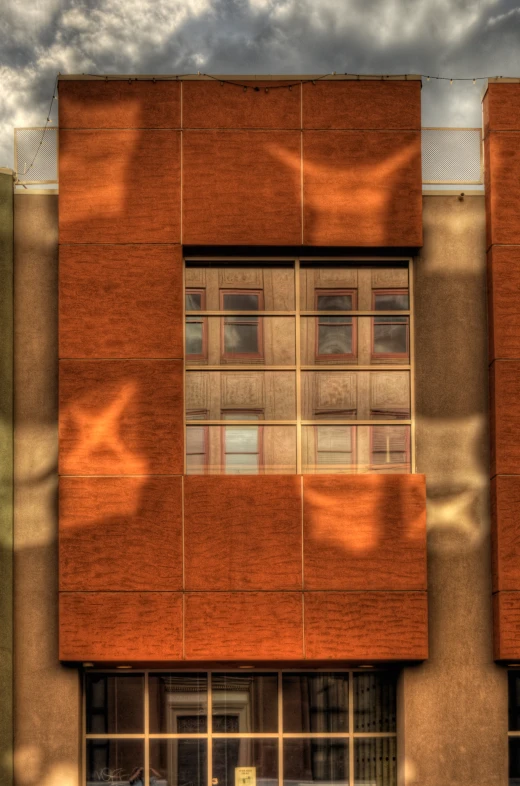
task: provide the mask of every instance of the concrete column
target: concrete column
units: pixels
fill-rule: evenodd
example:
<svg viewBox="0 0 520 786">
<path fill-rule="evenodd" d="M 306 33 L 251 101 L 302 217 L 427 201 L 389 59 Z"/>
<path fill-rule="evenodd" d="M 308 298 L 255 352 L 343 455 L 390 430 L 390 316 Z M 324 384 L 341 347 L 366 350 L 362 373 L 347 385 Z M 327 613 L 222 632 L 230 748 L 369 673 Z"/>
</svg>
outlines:
<svg viewBox="0 0 520 786">
<path fill-rule="evenodd" d="M 8 169 L 0 169 L 0 786 L 12 786 L 13 735 L 13 172 Z"/>
<path fill-rule="evenodd" d="M 80 750 L 80 697 L 78 671 L 61 666 L 58 657 L 58 610 L 57 427 L 57 367 L 58 195 L 26 193 L 14 196 L 15 298 L 15 388 L 14 403 L 15 425 L 14 567 L 15 679 L 15 786 L 78 786 Z"/>
<path fill-rule="evenodd" d="M 490 543 L 488 397 L 485 232 L 484 195 L 459 199 L 458 195 L 424 197 L 424 246 L 415 265 L 415 278 L 417 471 L 426 474 L 428 537 L 429 661 L 404 670 L 401 683 L 400 752 L 401 783 L 407 786 L 507 786 L 507 671 L 493 662 L 493 639 Z"/>
</svg>

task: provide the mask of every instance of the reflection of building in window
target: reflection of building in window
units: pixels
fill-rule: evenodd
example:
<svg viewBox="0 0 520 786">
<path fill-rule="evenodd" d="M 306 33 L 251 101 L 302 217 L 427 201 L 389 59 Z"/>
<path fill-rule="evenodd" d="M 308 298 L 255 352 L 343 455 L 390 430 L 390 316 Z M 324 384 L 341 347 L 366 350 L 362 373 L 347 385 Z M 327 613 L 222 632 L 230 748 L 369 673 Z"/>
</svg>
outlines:
<svg viewBox="0 0 520 786">
<path fill-rule="evenodd" d="M 316 360 L 338 360 L 352 358 L 356 355 L 356 338 L 355 321 L 350 315 L 332 316 L 321 315 L 317 317 Z M 317 311 L 351 311 L 356 308 L 356 291 L 337 289 L 335 290 L 316 290 L 315 297 L 315 306 Z"/>
<path fill-rule="evenodd" d="M 256 360 L 263 358 L 263 351 L 262 320 L 257 316 L 247 313 L 263 309 L 263 293 L 259 291 L 224 291 L 220 291 L 222 310 L 245 312 L 239 315 L 224 317 L 222 321 L 222 357 L 226 359 L 241 360 L 247 359 Z"/>
<path fill-rule="evenodd" d="M 187 288 L 185 296 L 186 310 L 186 358 L 191 360 L 200 359 L 205 359 L 207 356 L 207 318 L 200 316 L 192 315 L 191 312 L 203 311 L 206 306 L 204 289 Z"/>
<path fill-rule="evenodd" d="M 266 259 L 224 263 L 217 260 L 187 262 L 185 273 L 187 298 L 187 334 L 185 392 L 187 412 L 206 411 L 204 434 L 187 415 L 188 472 L 193 475 L 204 460 L 204 472 L 230 474 L 237 473 L 392 472 L 411 472 L 413 456 L 410 434 L 413 415 L 410 348 L 412 338 L 409 302 L 409 263 L 403 260 L 387 263 L 295 260 L 291 262 Z M 375 447 L 371 428 L 396 424 L 396 431 L 376 431 Z M 389 447 L 379 448 L 381 434 L 391 434 Z M 398 448 L 404 438 L 407 448 Z M 261 419 L 263 425 L 248 422 Z"/>
<path fill-rule="evenodd" d="M 335 472 L 337 467 L 351 467 L 355 465 L 355 447 L 354 428 L 351 426 L 336 425 L 332 426 L 316 426 L 316 457 L 317 471 L 328 471 Z"/>
<path fill-rule="evenodd" d="M 191 427 L 186 430 L 186 472 L 189 474 L 202 474 L 206 472 L 208 467 L 208 426 L 201 425 L 196 427 Z M 192 410 L 187 412 L 187 418 L 189 421 L 206 420 L 208 412 L 204 410 Z"/>
<path fill-rule="evenodd" d="M 374 358 L 407 358 L 409 353 L 409 320 L 408 316 L 398 314 L 389 316 L 377 316 L 373 318 L 372 354 Z M 409 298 L 407 290 L 399 289 L 390 289 L 386 290 L 377 290 L 373 292 L 373 309 L 381 311 L 405 311 L 409 309 Z"/>
<path fill-rule="evenodd" d="M 257 474 L 262 471 L 263 463 L 262 426 L 224 426 L 223 431 L 223 463 L 226 474 Z M 222 413 L 222 420 L 249 420 L 253 421 L 262 420 L 262 412 L 234 411 L 227 411 Z"/>
<path fill-rule="evenodd" d="M 371 463 L 373 469 L 379 469 L 383 468 L 390 469 L 408 467 L 410 466 L 410 426 L 381 426 L 373 426 L 371 429 Z"/>
</svg>

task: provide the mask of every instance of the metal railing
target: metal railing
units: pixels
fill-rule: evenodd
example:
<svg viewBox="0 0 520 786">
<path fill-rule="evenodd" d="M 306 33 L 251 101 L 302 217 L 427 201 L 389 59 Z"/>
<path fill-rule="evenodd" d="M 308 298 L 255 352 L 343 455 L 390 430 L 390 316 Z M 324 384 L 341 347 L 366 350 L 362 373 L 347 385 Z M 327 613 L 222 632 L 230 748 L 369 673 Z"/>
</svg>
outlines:
<svg viewBox="0 0 520 786">
<path fill-rule="evenodd" d="M 483 181 L 483 164 L 482 133 L 480 128 L 422 128 L 422 179 L 424 185 L 481 185 Z M 54 127 L 40 128 L 17 128 L 14 132 L 14 143 L 16 182 L 21 185 L 58 184 L 58 129 Z"/>
<path fill-rule="evenodd" d="M 32 128 L 14 128 L 14 165 L 16 178 L 15 182 L 21 185 L 58 184 L 58 129 L 54 127 L 34 127 Z"/>
</svg>

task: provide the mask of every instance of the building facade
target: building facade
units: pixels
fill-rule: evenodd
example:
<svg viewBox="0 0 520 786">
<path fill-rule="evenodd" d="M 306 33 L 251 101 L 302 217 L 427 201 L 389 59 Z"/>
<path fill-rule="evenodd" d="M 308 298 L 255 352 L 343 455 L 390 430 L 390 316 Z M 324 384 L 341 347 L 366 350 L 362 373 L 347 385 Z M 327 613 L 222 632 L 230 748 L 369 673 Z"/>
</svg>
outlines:
<svg viewBox="0 0 520 786">
<path fill-rule="evenodd" d="M 2 677 L 6 697 L 3 772 L 5 784 L 128 784 L 144 786 L 293 786 L 314 783 L 365 786 L 503 786 L 520 782 L 519 594 L 516 451 L 520 450 L 518 259 L 519 83 L 490 82 L 484 100 L 485 191 L 423 192 L 421 172 L 421 82 L 410 78 L 60 78 L 59 194 L 12 193 L 12 175 L 0 172 L 6 343 L 3 406 L 6 428 L 2 515 L 5 613 Z"/>
</svg>

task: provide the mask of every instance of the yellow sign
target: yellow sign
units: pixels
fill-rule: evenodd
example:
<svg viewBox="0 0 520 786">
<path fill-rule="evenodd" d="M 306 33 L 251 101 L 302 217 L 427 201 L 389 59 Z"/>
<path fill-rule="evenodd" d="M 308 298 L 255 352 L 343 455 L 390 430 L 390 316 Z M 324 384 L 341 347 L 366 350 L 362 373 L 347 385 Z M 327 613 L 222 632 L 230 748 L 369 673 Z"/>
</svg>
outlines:
<svg viewBox="0 0 520 786">
<path fill-rule="evenodd" d="M 256 767 L 235 767 L 235 786 L 256 786 Z"/>
</svg>

